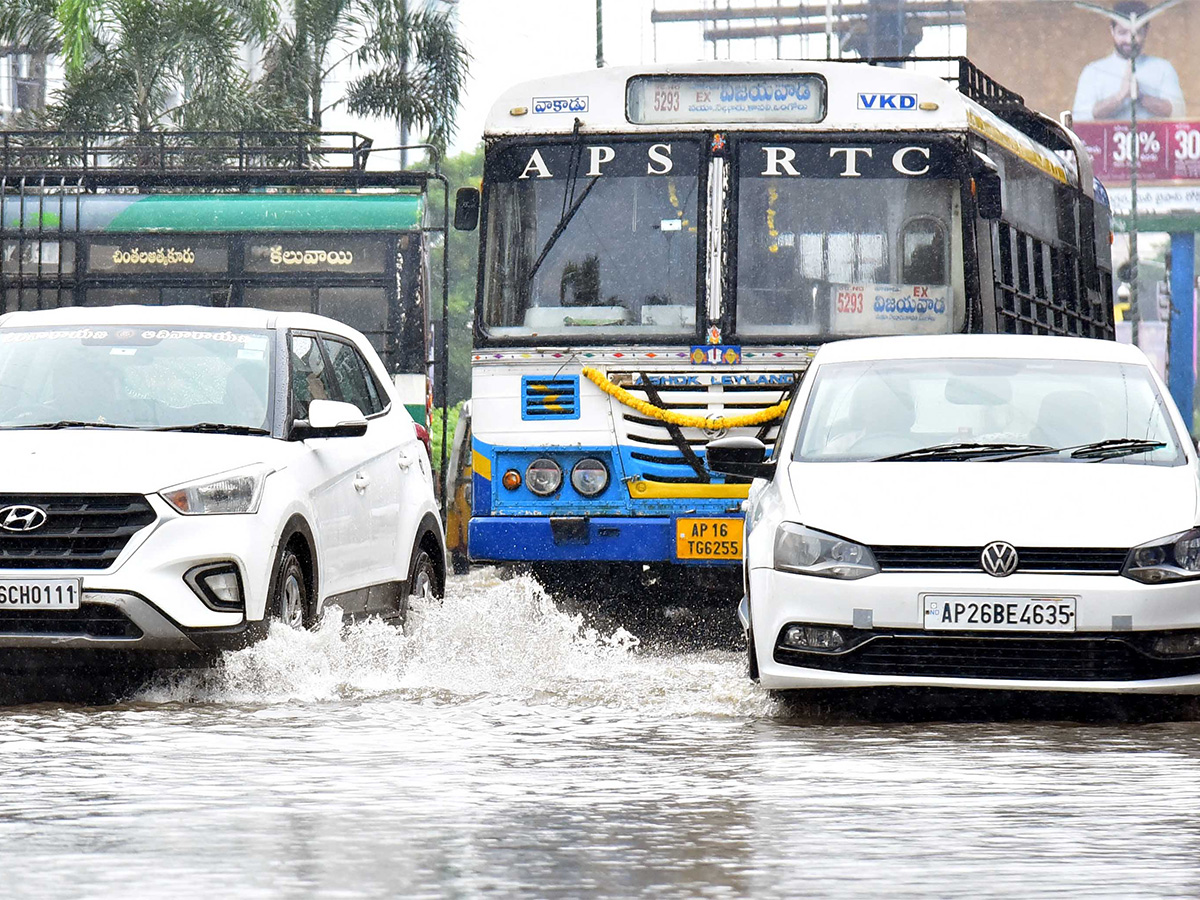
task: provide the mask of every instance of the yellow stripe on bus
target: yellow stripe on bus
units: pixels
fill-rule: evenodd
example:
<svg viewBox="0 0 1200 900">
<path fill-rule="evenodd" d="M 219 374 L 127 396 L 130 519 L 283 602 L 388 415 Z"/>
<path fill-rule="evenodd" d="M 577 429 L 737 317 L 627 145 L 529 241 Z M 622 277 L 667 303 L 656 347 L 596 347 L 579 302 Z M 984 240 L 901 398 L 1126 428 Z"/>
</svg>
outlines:
<svg viewBox="0 0 1200 900">
<path fill-rule="evenodd" d="M 684 499 L 688 498 L 705 499 L 745 499 L 748 495 L 750 484 L 717 484 L 671 483 L 646 480 L 632 480 L 626 483 L 632 499 Z"/>
<path fill-rule="evenodd" d="M 472 462 L 472 468 L 474 473 L 478 474 L 488 480 L 491 480 L 491 460 L 477 451 L 473 451 Z"/>
<path fill-rule="evenodd" d="M 1065 168 L 1038 151 L 1024 145 L 992 123 L 972 111 L 968 110 L 967 115 L 969 127 L 983 136 L 989 138 L 1015 154 L 1025 161 L 1045 172 L 1063 183 L 1069 183 Z"/>
</svg>

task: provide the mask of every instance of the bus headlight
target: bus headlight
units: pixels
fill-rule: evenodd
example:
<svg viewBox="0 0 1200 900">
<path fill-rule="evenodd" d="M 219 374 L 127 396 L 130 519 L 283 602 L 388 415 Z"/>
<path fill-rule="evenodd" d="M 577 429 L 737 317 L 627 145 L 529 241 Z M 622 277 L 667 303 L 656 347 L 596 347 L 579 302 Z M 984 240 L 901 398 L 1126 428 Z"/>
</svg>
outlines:
<svg viewBox="0 0 1200 900">
<path fill-rule="evenodd" d="M 547 458 L 538 458 L 528 465 L 525 475 L 525 481 L 528 488 L 534 493 L 540 496 L 547 496 L 558 490 L 562 483 L 562 469 L 554 460 Z"/>
<path fill-rule="evenodd" d="M 585 458 L 576 463 L 572 470 L 571 477 L 571 483 L 578 492 L 584 496 L 593 497 L 603 492 L 609 483 L 609 476 L 607 468 L 600 460 L 593 458 Z"/>
</svg>

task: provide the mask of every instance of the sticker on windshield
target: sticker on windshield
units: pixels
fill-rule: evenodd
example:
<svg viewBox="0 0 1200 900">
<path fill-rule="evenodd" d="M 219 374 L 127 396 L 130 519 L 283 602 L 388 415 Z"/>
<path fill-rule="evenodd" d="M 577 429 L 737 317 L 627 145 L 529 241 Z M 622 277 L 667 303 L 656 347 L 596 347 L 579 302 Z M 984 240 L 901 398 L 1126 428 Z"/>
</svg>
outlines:
<svg viewBox="0 0 1200 900">
<path fill-rule="evenodd" d="M 832 329 L 839 334 L 869 334 L 940 333 L 949 331 L 950 307 L 949 290 L 946 286 L 874 284 L 842 284 L 832 286 L 830 296 Z"/>
</svg>

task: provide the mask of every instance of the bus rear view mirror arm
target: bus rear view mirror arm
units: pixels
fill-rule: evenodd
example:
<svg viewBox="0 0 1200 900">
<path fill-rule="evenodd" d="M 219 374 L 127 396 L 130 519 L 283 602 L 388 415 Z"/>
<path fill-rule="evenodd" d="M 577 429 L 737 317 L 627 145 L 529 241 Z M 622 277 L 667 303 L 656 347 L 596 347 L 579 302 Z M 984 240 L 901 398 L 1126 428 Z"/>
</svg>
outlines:
<svg viewBox="0 0 1200 900">
<path fill-rule="evenodd" d="M 769 479 L 774 475 L 775 461 L 767 458 L 767 448 L 760 439 L 749 437 L 727 437 L 711 441 L 706 448 L 706 462 L 711 471 L 734 476 Z"/>
<path fill-rule="evenodd" d="M 465 187 L 457 190 L 455 198 L 454 229 L 461 231 L 474 231 L 478 224 L 480 212 L 480 193 L 477 188 Z"/>
<path fill-rule="evenodd" d="M 980 218 L 987 220 L 999 220 L 1003 213 L 1003 200 L 1001 179 L 995 162 L 979 151 L 972 151 L 972 184 Z"/>
</svg>

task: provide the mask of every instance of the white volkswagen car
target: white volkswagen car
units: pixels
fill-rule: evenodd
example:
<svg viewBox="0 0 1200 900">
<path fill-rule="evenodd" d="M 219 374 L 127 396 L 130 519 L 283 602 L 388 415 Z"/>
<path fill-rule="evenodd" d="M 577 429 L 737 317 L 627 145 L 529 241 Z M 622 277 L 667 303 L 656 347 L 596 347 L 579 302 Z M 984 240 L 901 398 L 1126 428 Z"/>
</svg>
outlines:
<svg viewBox="0 0 1200 900">
<path fill-rule="evenodd" d="M 742 622 L 748 633 L 751 673 L 770 689 L 905 686 L 1057 691 L 1200 693 L 1200 495 L 1196 449 L 1164 386 L 1139 350 L 1118 343 L 1072 338 L 964 335 L 865 339 L 828 344 L 818 351 L 783 425 L 773 459 L 753 439 L 724 439 L 708 444 L 708 464 L 718 471 L 757 477 L 748 502 Z"/>
<path fill-rule="evenodd" d="M 378 357 L 363 335 L 329 318 L 250 309 L 126 307 L 11 313 L 0 322 L 0 666 L 124 659 L 153 665 L 206 659 L 216 650 L 237 647 L 264 634 L 273 618 L 298 628 L 312 624 L 328 604 L 353 615 L 402 619 L 411 595 L 439 595 L 445 578 L 444 540 L 426 452 Z"/>
</svg>

